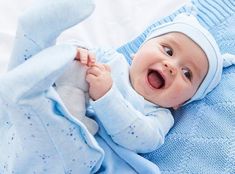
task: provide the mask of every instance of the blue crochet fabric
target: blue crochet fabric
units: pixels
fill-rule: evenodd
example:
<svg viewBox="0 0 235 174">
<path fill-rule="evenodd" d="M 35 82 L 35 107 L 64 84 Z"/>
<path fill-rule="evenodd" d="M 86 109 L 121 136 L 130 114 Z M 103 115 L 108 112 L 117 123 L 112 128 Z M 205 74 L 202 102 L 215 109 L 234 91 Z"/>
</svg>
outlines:
<svg viewBox="0 0 235 174">
<path fill-rule="evenodd" d="M 219 86 L 202 100 L 197 102 L 194 102 L 178 110 L 174 113 L 176 122 L 174 126 L 166 138 L 165 144 L 159 149 L 153 152 L 147 154 L 143 154 L 144 157 L 157 164 L 163 174 L 175 173 L 199 173 L 222 174 L 235 173 L 235 88 L 235 66 L 232 66 L 224 69 L 222 80 Z M 197 7 L 197 17 L 202 24 L 213 34 L 220 47 L 222 53 L 228 52 L 235 55 L 235 1 L 231 0 L 195 0 L 191 2 Z M 155 22 L 151 25 L 140 35 L 134 40 L 119 48 L 118 51 L 125 55 L 130 63 L 131 61 L 131 54 L 135 53 L 152 29 L 163 23 L 170 21 L 179 13 L 188 11 L 189 7 L 185 5 L 169 16 Z"/>
</svg>

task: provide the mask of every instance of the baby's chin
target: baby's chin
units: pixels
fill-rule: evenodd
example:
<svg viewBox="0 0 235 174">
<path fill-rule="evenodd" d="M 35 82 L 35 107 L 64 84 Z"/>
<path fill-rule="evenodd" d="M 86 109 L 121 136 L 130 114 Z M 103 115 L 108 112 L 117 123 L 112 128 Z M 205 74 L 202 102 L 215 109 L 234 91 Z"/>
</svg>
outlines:
<svg viewBox="0 0 235 174">
<path fill-rule="evenodd" d="M 149 102 L 154 104 L 162 108 L 172 109 L 176 110 L 180 108 L 184 103 L 184 101 L 182 105 L 182 103 L 169 103 L 165 101 L 158 101 L 154 100 L 149 97 L 145 96 L 147 97 L 144 97 L 146 101 L 147 100 Z"/>
</svg>

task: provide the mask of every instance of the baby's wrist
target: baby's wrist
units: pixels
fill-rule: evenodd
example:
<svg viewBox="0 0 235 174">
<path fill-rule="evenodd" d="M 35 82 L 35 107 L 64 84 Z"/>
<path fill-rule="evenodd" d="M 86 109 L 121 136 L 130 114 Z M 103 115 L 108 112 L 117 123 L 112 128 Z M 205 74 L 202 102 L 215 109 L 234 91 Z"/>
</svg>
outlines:
<svg viewBox="0 0 235 174">
<path fill-rule="evenodd" d="M 95 90 L 100 92 L 95 92 L 93 93 L 94 92 L 89 92 L 90 96 L 90 98 L 94 101 L 98 100 L 103 97 L 111 90 L 112 86 L 112 83 L 109 87 L 102 90 L 97 89 Z"/>
</svg>

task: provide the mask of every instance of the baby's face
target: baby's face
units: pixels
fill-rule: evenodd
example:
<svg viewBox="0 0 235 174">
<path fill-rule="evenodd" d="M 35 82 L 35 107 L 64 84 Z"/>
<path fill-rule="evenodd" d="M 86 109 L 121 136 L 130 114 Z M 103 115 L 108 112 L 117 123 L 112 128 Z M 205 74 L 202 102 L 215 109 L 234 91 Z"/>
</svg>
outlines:
<svg viewBox="0 0 235 174">
<path fill-rule="evenodd" d="M 183 34 L 174 32 L 176 33 L 169 33 L 152 39 L 146 42 L 138 51 L 134 56 L 130 69 L 130 77 L 131 83 L 134 89 L 147 100 L 160 106 L 169 108 L 170 107 L 177 108 L 188 100 L 194 95 L 207 73 L 208 69 L 208 61 L 206 56 L 202 49 L 194 42 L 189 38 Z"/>
</svg>

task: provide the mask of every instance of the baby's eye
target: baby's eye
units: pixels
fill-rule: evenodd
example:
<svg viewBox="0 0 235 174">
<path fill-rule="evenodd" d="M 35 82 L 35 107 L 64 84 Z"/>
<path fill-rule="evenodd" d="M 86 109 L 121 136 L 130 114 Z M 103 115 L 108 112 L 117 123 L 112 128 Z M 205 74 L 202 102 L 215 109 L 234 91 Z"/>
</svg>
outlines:
<svg viewBox="0 0 235 174">
<path fill-rule="evenodd" d="M 168 56 L 173 56 L 173 51 L 170 47 L 164 46 L 163 47 L 163 48 L 165 52 Z"/>
<path fill-rule="evenodd" d="M 182 68 L 183 73 L 185 77 L 191 81 L 192 79 L 192 73 L 189 68 Z"/>
</svg>

